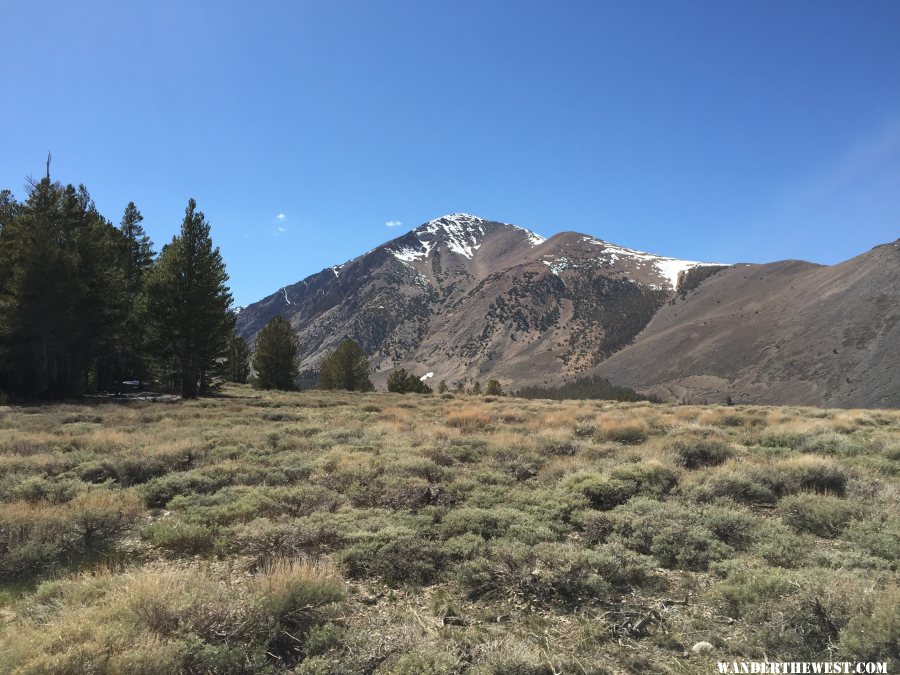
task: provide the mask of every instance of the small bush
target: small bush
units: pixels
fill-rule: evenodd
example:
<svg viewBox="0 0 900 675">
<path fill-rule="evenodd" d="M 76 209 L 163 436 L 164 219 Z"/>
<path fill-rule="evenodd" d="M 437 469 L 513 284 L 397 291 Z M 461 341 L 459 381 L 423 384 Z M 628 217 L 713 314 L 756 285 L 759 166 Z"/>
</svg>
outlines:
<svg viewBox="0 0 900 675">
<path fill-rule="evenodd" d="M 653 535 L 649 548 L 651 553 L 664 567 L 691 570 L 706 570 L 711 562 L 727 558 L 733 552 L 732 548 L 715 537 L 711 531 L 699 525 L 691 526 L 672 524 L 663 527 Z"/>
<path fill-rule="evenodd" d="M 900 517 L 876 517 L 868 519 L 851 521 L 844 529 L 841 535 L 843 538 L 869 554 L 888 561 L 893 569 L 897 570 L 900 565 Z"/>
<path fill-rule="evenodd" d="M 804 493 L 786 497 L 779 502 L 778 509 L 783 521 L 798 531 L 817 535 L 823 537 L 832 538 L 838 536 L 852 519 L 860 514 L 860 508 L 839 498 L 826 495 Z"/>
<path fill-rule="evenodd" d="M 624 444 L 639 444 L 645 441 L 648 435 L 648 428 L 645 422 L 641 420 L 623 420 L 619 421 L 607 421 L 602 426 L 603 435 L 608 440 Z"/>
<path fill-rule="evenodd" d="M 723 441 L 711 438 L 679 438 L 669 444 L 668 448 L 677 454 L 677 462 L 682 466 L 688 469 L 696 469 L 708 466 L 717 466 L 725 462 L 732 454 L 731 447 Z"/>
<path fill-rule="evenodd" d="M 590 540 L 602 542 L 618 540 L 633 551 L 654 556 L 666 567 L 692 570 L 704 570 L 713 562 L 728 558 L 734 549 L 717 537 L 712 531 L 700 524 L 699 514 L 680 506 L 640 497 L 633 500 L 611 512 L 586 518 L 585 531 Z"/>
<path fill-rule="evenodd" d="M 781 490 L 780 482 L 768 480 L 770 474 L 755 470 L 740 469 L 740 470 L 722 471 L 714 475 L 705 483 L 699 486 L 694 493 L 694 497 L 699 501 L 711 501 L 724 498 L 738 503 L 755 504 L 771 504 L 775 503 Z"/>
<path fill-rule="evenodd" d="M 114 536 L 132 524 L 140 513 L 140 502 L 131 492 L 116 492 L 103 489 L 96 489 L 79 493 L 70 502 L 58 505 L 17 502 L 4 504 L 0 511 L 0 578 L 41 571 L 65 559 L 108 546 Z"/>
<path fill-rule="evenodd" d="M 491 598 L 524 595 L 536 602 L 568 605 L 606 598 L 618 590 L 644 583 L 652 576 L 652 560 L 619 546 L 603 546 L 592 550 L 584 549 L 568 543 L 545 542 L 531 548 L 511 540 L 500 540 L 491 546 L 487 555 L 462 565 L 456 576 L 471 598 Z"/>
<path fill-rule="evenodd" d="M 358 578 L 375 577 L 393 585 L 418 584 L 429 584 L 435 580 L 442 569 L 444 561 L 444 553 L 438 544 L 416 534 L 387 530 L 383 531 L 355 544 L 343 552 L 341 559 L 347 573 L 352 577 Z"/>
<path fill-rule="evenodd" d="M 188 555 L 209 553 L 212 549 L 217 535 L 217 529 L 205 524 L 185 522 L 174 518 L 168 518 L 152 523 L 145 527 L 142 533 L 143 538 L 154 545 L 177 554 Z"/>
<path fill-rule="evenodd" d="M 808 455 L 782 461 L 775 467 L 776 471 L 782 472 L 790 483 L 796 489 L 841 496 L 845 495 L 848 478 L 846 473 L 842 467 L 836 463 Z"/>
<path fill-rule="evenodd" d="M 637 486 L 631 482 L 613 479 L 599 474 L 585 473 L 573 476 L 568 482 L 569 487 L 587 498 L 592 507 L 601 510 L 609 510 L 625 503 L 637 494 Z"/>
<path fill-rule="evenodd" d="M 720 540 L 738 550 L 745 550 L 752 542 L 760 520 L 738 505 L 733 503 L 724 502 L 707 506 L 701 511 L 699 522 Z"/>
</svg>

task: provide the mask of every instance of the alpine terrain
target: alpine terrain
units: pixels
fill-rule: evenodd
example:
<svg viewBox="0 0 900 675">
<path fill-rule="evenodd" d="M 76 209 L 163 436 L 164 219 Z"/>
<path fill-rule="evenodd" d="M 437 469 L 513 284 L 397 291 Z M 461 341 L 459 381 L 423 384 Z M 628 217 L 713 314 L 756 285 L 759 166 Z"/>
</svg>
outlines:
<svg viewBox="0 0 900 675">
<path fill-rule="evenodd" d="M 458 213 L 440 217 L 339 266 L 327 268 L 238 311 L 238 332 L 250 341 L 275 314 L 287 317 L 299 338 L 303 369 L 315 369 L 322 356 L 345 338 L 355 339 L 371 357 L 373 382 L 382 387 L 392 369 L 403 367 L 448 383 L 496 378 L 508 389 L 530 384 L 556 384 L 580 375 L 597 374 L 668 400 L 788 403 L 838 406 L 900 406 L 900 240 L 836 266 L 791 261 L 760 265 L 693 262 L 640 252 L 571 231 L 546 239 L 522 227 Z"/>
</svg>

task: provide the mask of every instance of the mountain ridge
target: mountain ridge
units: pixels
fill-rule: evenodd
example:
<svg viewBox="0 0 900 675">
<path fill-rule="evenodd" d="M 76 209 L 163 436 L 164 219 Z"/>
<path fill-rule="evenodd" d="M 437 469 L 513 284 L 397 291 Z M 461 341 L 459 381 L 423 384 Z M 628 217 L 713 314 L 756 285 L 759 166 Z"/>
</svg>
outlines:
<svg viewBox="0 0 900 675">
<path fill-rule="evenodd" d="M 777 297 L 780 325 L 731 317 L 742 330 L 730 330 L 728 322 L 713 321 L 720 334 L 704 337 L 709 354 L 693 344 L 685 313 L 712 312 L 707 287 L 719 287 L 723 294 L 751 302 L 732 277 L 759 268 L 774 279 L 804 281 L 803 271 L 837 268 L 803 261 L 736 265 L 683 260 L 634 250 L 577 232 L 560 232 L 546 239 L 526 228 L 465 213 L 455 213 L 430 220 L 342 264 L 328 267 L 241 309 L 236 318 L 239 333 L 250 341 L 275 313 L 286 316 L 300 339 L 302 368 L 315 368 L 322 356 L 344 338 L 356 339 L 371 356 L 375 386 L 383 386 L 391 369 L 402 367 L 452 382 L 496 377 L 508 388 L 534 384 L 556 384 L 582 374 L 603 374 L 616 382 L 671 399 L 726 398 L 764 403 L 769 394 L 785 402 L 834 403 L 868 400 L 854 393 L 822 395 L 827 388 L 782 384 L 804 375 L 780 366 L 771 387 L 748 375 L 753 360 L 763 358 L 755 345 L 766 336 L 750 337 L 756 323 L 776 333 L 805 333 L 802 328 L 788 326 L 791 313 L 824 331 L 814 318 L 791 307 L 791 301 L 768 285 L 750 281 L 758 297 Z M 721 368 L 721 344 L 727 344 L 731 334 L 740 348 L 731 356 L 735 369 Z M 879 385 L 878 401 L 893 400 L 894 390 Z M 667 337 L 681 346 L 677 354 L 664 344 Z M 810 366 L 814 377 L 834 378 Z M 811 302 L 809 292 L 796 295 L 798 301 Z M 893 278 L 885 280 L 890 292 L 896 292 Z M 825 307 L 817 311 L 839 322 Z M 677 367 L 658 359 L 663 352 Z M 717 277 L 732 279 L 725 286 Z M 865 299 L 853 294 L 856 304 Z"/>
</svg>

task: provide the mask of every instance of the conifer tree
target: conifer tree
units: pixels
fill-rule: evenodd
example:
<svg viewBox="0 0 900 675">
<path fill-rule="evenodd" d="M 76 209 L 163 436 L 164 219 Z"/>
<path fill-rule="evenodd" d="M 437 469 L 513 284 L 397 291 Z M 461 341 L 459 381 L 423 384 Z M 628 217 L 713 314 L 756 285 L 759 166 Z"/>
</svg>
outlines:
<svg viewBox="0 0 900 675">
<path fill-rule="evenodd" d="M 217 358 L 224 353 L 227 341 L 233 330 L 234 319 L 229 310 L 231 295 L 226 284 L 228 277 L 219 249 L 213 245 L 210 235 L 210 226 L 202 213 L 196 209 L 196 202 L 190 198 L 179 235 L 163 248 L 156 263 L 147 276 L 145 291 L 146 314 L 152 349 L 173 382 L 185 398 L 193 398 L 210 391 L 210 376 Z"/>
<path fill-rule="evenodd" d="M 119 346 L 118 379 L 144 379 L 147 374 L 147 345 L 145 325 L 146 319 L 145 306 L 141 301 L 146 276 L 153 264 L 154 255 L 152 242 L 142 226 L 143 217 L 133 202 L 129 202 L 120 221 L 120 231 L 124 239 L 124 256 L 125 292 L 129 309 Z"/>
<path fill-rule="evenodd" d="M 295 381 L 299 371 L 299 360 L 298 355 L 299 341 L 289 322 L 280 315 L 275 315 L 258 334 L 252 367 L 257 371 L 256 384 L 259 388 L 270 389 L 290 390 L 296 387 Z"/>
<path fill-rule="evenodd" d="M 438 391 L 441 395 L 448 392 L 448 386 L 445 380 L 442 379 L 439 384 L 438 387 Z"/>
<path fill-rule="evenodd" d="M 502 389 L 501 385 L 499 381 L 495 379 L 492 379 L 487 382 L 486 394 L 493 396 L 498 396 L 502 395 Z"/>
<path fill-rule="evenodd" d="M 224 371 L 224 377 L 229 381 L 242 384 L 247 382 L 250 374 L 250 351 L 245 339 L 233 333 L 228 342 L 226 359 Z"/>
<path fill-rule="evenodd" d="M 321 389 L 342 389 L 352 391 L 373 391 L 374 387 L 369 377 L 369 358 L 360 346 L 354 341 L 346 339 L 338 347 L 324 358 L 320 366 L 319 385 Z"/>
<path fill-rule="evenodd" d="M 98 213 L 86 189 L 52 183 L 49 178 L 30 184 L 27 202 L 17 205 L 8 193 L 0 199 L 0 323 L 0 367 L 6 387 L 31 396 L 44 397 L 78 396 L 88 386 L 91 373 L 99 377 L 112 352 L 112 338 L 120 328 L 126 309 L 125 300 L 120 291 L 124 284 L 121 253 L 122 241 L 120 233 Z"/>
<path fill-rule="evenodd" d="M 388 391 L 394 393 L 431 393 L 433 390 L 418 377 L 402 368 L 399 368 L 391 373 L 387 383 Z"/>
</svg>

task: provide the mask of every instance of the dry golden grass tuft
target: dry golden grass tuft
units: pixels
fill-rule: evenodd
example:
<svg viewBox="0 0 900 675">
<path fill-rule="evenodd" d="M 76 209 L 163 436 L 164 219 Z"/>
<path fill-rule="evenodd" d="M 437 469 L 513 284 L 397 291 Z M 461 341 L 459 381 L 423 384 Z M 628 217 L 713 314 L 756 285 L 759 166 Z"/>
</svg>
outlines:
<svg viewBox="0 0 900 675">
<path fill-rule="evenodd" d="M 447 412 L 446 423 L 449 427 L 455 428 L 467 433 L 471 433 L 485 429 L 492 423 L 492 417 L 480 407 L 472 406 L 453 410 Z"/>
</svg>

